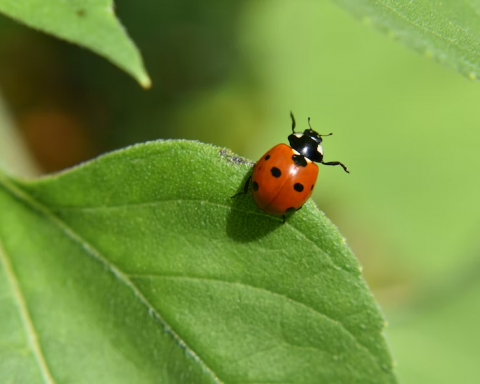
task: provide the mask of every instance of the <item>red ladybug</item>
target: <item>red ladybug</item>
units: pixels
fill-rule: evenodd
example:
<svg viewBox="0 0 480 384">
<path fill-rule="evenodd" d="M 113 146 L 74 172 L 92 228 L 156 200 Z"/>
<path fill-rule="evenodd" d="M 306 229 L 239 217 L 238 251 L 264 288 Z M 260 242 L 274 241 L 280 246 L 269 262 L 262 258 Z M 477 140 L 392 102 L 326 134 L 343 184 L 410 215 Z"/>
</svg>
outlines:
<svg viewBox="0 0 480 384">
<path fill-rule="evenodd" d="M 296 122 L 291 112 L 292 126 L 292 134 L 288 136 L 290 146 L 283 144 L 279 144 L 270 149 L 255 165 L 252 174 L 247 180 L 244 186 L 244 191 L 236 194 L 231 198 L 247 193 L 251 180 L 253 198 L 258 208 L 269 214 L 276 215 L 282 215 L 285 223 L 285 214 L 299 210 L 312 194 L 318 174 L 318 167 L 314 162 L 333 166 L 340 165 L 349 174 L 347 167 L 339 161 L 323 162 L 322 136 L 333 135 L 321 135 L 312 129 L 310 125 L 310 118 L 308 118 L 309 128 L 302 133 L 295 132 Z"/>
</svg>

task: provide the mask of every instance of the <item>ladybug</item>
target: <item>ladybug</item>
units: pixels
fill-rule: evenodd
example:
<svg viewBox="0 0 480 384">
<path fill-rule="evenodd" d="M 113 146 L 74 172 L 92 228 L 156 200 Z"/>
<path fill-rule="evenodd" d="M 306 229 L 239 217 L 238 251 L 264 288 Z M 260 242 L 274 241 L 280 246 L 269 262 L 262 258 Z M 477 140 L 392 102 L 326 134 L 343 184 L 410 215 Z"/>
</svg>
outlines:
<svg viewBox="0 0 480 384">
<path fill-rule="evenodd" d="M 329 136 L 333 134 L 321 135 L 312 129 L 308 118 L 309 129 L 302 132 L 295 132 L 296 123 L 292 112 L 290 114 L 292 121 L 292 133 L 288 137 L 290 145 L 278 144 L 265 153 L 259 161 L 254 166 L 252 175 L 248 178 L 244 186 L 244 191 L 236 194 L 231 198 L 248 193 L 250 182 L 252 183 L 252 193 L 255 203 L 260 210 L 272 215 L 281 215 L 285 224 L 285 214 L 299 210 L 313 193 L 318 173 L 318 166 L 314 163 L 320 163 L 325 165 L 334 166 L 340 165 L 349 174 L 348 168 L 342 163 L 337 161 L 323 162 L 322 136 Z"/>
</svg>

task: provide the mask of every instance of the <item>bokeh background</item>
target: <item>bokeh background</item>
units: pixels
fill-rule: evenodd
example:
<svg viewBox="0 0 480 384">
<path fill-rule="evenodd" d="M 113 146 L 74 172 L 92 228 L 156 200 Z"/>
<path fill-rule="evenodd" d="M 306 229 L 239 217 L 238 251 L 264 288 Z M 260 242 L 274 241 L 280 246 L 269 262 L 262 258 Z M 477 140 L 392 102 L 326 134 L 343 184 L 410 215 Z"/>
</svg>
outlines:
<svg viewBox="0 0 480 384">
<path fill-rule="evenodd" d="M 103 59 L 86 50 L 32 30 L 0 16 L 0 161 L 13 171 L 27 176 L 57 171 L 108 151 L 138 142 L 163 138 L 188 138 L 227 147 L 254 161 L 276 143 L 285 142 L 290 128 L 289 110 L 294 112 L 300 129 L 306 128 L 308 115 L 317 131 L 335 134 L 324 141 L 326 161 L 338 160 L 347 164 L 352 174 L 346 175 L 341 169 L 322 167 L 314 199 L 341 231 L 364 267 L 364 275 L 388 318 L 387 337 L 392 349 L 401 383 L 477 383 L 480 372 L 480 232 L 480 83 L 471 81 L 394 41 L 329 2 L 276 0 L 203 1 L 189 0 L 141 1 L 116 0 L 116 12 L 141 51 L 154 86 L 146 92 L 135 81 Z"/>
</svg>

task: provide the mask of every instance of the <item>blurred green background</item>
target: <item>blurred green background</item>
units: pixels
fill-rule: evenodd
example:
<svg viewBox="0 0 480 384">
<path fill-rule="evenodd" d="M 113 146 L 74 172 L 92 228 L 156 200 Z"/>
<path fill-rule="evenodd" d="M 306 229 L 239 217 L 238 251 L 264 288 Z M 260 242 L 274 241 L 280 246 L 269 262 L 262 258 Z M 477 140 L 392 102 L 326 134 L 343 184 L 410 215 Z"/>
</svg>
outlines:
<svg viewBox="0 0 480 384">
<path fill-rule="evenodd" d="M 254 161 L 276 143 L 285 142 L 290 128 L 289 111 L 294 111 L 300 130 L 305 128 L 310 115 L 313 127 L 322 133 L 335 133 L 324 141 L 326 161 L 340 160 L 349 166 L 350 176 L 336 168 L 322 167 L 314 199 L 345 236 L 364 267 L 364 275 L 390 322 L 387 331 L 401 383 L 477 383 L 480 369 L 477 363 L 480 352 L 480 281 L 479 202 L 480 86 L 412 51 L 352 17 L 329 2 L 274 0 L 226 2 L 215 0 L 200 3 L 193 0 L 128 2 L 117 0 L 116 12 L 141 51 L 154 88 L 143 91 L 133 79 L 93 53 L 34 31 L 1 16 L 0 21 L 0 159 L 13 171 L 26 175 L 57 171 L 107 151 L 142 141 L 163 138 L 186 138 L 224 146 Z"/>
</svg>

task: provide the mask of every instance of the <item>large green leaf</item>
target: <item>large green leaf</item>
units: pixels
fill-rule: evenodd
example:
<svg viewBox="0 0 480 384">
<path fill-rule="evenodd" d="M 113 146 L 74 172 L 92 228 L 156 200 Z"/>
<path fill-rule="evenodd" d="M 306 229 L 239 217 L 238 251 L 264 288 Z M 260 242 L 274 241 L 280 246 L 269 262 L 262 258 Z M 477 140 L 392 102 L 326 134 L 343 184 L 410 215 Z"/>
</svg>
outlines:
<svg viewBox="0 0 480 384">
<path fill-rule="evenodd" d="M 463 1 L 455 0 L 414 0 L 334 0 L 339 4 L 362 19 L 424 54 L 452 67 L 472 79 L 477 79 L 480 75 L 480 2 L 476 0 Z"/>
<path fill-rule="evenodd" d="M 54 35 L 58 37 L 85 47 L 108 59 L 134 77 L 144 88 L 149 88 L 151 83 L 149 77 L 146 72 L 139 52 L 114 14 L 113 0 L 24 0 L 20 1 L 14 0 L 1 0 L 0 5 L 1 12 L 32 27 Z"/>
<path fill-rule="evenodd" d="M 382 334 L 384 321 L 362 278 L 359 265 L 337 230 L 311 202 L 282 224 L 281 218 L 269 216 L 258 211 L 249 194 L 232 200 L 228 197 L 240 190 L 251 165 L 225 150 L 197 143 L 182 141 L 165 141 L 139 145 L 110 154 L 59 175 L 27 182 L 0 175 L 0 382 L 196 383 L 206 382 L 245 383 L 273 382 L 284 383 L 393 383 L 392 362 Z"/>
</svg>

